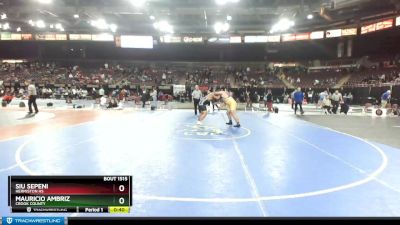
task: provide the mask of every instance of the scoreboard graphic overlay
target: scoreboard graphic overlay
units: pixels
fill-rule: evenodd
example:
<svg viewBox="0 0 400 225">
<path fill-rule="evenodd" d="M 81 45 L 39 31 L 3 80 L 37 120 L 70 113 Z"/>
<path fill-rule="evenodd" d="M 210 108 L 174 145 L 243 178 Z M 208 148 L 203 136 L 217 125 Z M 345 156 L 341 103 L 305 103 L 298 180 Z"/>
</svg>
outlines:
<svg viewBox="0 0 400 225">
<path fill-rule="evenodd" d="M 8 176 L 9 195 L 8 204 L 12 213 L 108 213 L 129 213 L 132 202 L 132 192 L 131 188 L 132 176 Z"/>
</svg>

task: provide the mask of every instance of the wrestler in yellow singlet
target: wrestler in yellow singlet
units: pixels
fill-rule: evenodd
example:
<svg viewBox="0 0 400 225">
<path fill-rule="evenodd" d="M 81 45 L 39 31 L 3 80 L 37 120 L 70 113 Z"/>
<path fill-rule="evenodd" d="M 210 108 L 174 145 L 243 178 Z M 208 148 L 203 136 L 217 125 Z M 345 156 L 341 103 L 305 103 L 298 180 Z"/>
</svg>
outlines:
<svg viewBox="0 0 400 225">
<path fill-rule="evenodd" d="M 237 102 L 232 98 L 234 97 L 229 97 L 225 99 L 223 99 L 223 100 L 226 106 L 229 111 L 236 111 L 237 107 Z"/>
<path fill-rule="evenodd" d="M 240 127 L 240 120 L 236 113 L 237 107 L 237 103 L 234 99 L 234 98 L 230 96 L 228 92 L 224 91 L 216 91 L 218 92 L 214 92 L 214 96 L 217 98 L 221 97 L 226 106 L 227 110 L 227 115 L 229 119 L 229 123 L 228 121 L 227 125 L 232 125 L 232 117 L 237 123 L 238 124 L 233 127 Z"/>
</svg>

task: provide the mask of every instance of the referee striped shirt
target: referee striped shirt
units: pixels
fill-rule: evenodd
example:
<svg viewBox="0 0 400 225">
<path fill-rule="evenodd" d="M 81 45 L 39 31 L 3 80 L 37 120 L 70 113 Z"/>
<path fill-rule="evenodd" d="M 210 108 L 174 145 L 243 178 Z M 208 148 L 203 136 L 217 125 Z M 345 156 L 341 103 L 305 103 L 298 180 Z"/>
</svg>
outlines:
<svg viewBox="0 0 400 225">
<path fill-rule="evenodd" d="M 200 99 L 202 96 L 202 92 L 199 90 L 194 90 L 192 93 L 192 98 L 195 99 Z"/>
</svg>

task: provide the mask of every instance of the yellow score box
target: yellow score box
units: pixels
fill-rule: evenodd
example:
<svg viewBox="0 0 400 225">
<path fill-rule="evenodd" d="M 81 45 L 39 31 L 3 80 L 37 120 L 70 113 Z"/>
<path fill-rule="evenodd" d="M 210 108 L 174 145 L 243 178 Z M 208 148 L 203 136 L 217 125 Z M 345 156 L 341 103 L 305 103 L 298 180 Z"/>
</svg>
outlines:
<svg viewBox="0 0 400 225">
<path fill-rule="evenodd" d="M 117 214 L 128 213 L 130 212 L 130 207 L 126 207 L 116 206 L 114 207 L 109 207 L 109 213 L 113 214 Z"/>
</svg>

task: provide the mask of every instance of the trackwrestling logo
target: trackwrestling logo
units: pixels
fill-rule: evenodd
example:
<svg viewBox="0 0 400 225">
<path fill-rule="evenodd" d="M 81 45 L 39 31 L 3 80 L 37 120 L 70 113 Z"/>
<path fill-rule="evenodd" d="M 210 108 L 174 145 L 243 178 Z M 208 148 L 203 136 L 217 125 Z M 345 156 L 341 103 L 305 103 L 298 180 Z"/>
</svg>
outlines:
<svg viewBox="0 0 400 225">
<path fill-rule="evenodd" d="M 64 225 L 64 220 L 66 220 L 62 217 L 8 217 L 4 218 L 3 216 L 3 221 L 7 222 L 3 224 L 10 224 L 8 225 L 15 224 L 33 225 L 38 224 L 47 224 L 60 225 Z"/>
<path fill-rule="evenodd" d="M 248 129 L 244 128 L 239 129 L 235 128 L 228 127 L 222 128 L 212 126 L 204 125 L 182 124 L 175 131 L 175 135 L 174 135 L 177 139 L 196 140 L 228 140 L 234 138 L 241 138 L 247 136 L 250 132 Z"/>
</svg>

